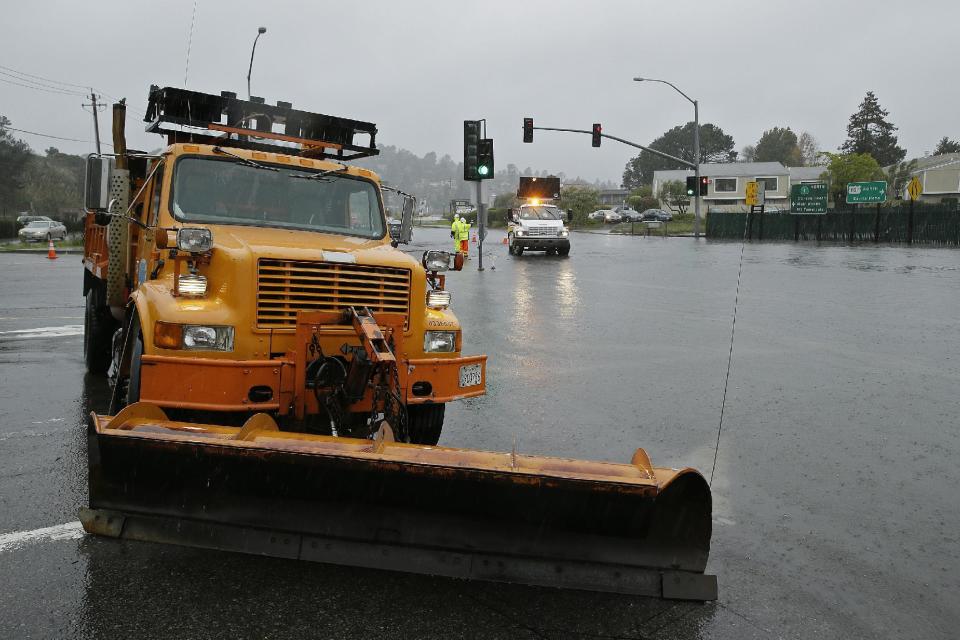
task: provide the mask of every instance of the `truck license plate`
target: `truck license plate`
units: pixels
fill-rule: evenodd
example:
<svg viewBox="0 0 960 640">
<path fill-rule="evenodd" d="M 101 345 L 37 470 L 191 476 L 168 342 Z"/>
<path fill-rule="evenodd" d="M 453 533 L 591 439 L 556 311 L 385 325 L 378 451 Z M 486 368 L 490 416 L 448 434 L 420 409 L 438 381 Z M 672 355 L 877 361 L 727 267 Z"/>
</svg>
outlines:
<svg viewBox="0 0 960 640">
<path fill-rule="evenodd" d="M 459 378 L 459 385 L 461 388 L 475 386 L 481 384 L 482 380 L 481 373 L 481 364 L 475 364 L 465 365 L 460 367 Z"/>
</svg>

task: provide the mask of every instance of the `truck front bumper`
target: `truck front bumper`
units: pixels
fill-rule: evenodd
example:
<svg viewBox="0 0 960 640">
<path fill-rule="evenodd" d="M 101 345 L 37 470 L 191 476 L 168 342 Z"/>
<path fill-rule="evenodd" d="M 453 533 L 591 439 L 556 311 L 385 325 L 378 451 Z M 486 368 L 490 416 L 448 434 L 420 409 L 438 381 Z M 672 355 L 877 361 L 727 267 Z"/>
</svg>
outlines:
<svg viewBox="0 0 960 640">
<path fill-rule="evenodd" d="M 320 412 L 313 389 L 296 389 L 295 361 L 284 359 L 260 360 L 207 359 L 177 356 L 143 355 L 142 359 L 140 400 L 168 408 L 217 411 L 275 412 L 282 416 L 290 413 L 299 395 L 306 406 L 308 414 Z M 485 373 L 486 355 L 458 357 L 398 360 L 397 365 L 399 380 L 405 402 L 410 405 L 448 402 L 485 394 Z M 356 402 L 355 410 L 367 410 L 370 406 L 370 398 Z"/>
<path fill-rule="evenodd" d="M 570 245 L 569 238 L 563 237 L 527 236 L 514 236 L 514 245 L 528 250 L 569 249 Z"/>
</svg>

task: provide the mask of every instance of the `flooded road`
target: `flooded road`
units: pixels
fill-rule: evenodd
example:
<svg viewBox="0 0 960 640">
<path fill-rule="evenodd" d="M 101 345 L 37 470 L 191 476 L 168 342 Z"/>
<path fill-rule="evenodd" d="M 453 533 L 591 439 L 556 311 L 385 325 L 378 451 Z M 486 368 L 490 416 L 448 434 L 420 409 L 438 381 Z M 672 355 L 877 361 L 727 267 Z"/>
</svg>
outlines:
<svg viewBox="0 0 960 640">
<path fill-rule="evenodd" d="M 0 637 L 387 637 L 580 638 L 953 637 L 960 622 L 960 469 L 960 420 L 960 252 L 935 249 L 758 244 L 746 246 L 727 399 L 714 480 L 714 533 L 709 572 L 719 576 L 720 601 L 706 605 L 455 581 L 88 537 L 71 526 L 86 496 L 84 414 L 106 406 L 106 384 L 83 373 L 80 257 L 0 256 L 0 477 L 0 631 Z M 713 465 L 741 249 L 740 244 L 574 233 L 570 258 L 509 255 L 494 231 L 481 274 L 474 259 L 446 281 L 465 331 L 464 353 L 489 353 L 487 396 L 449 406 L 441 444 L 554 455 L 628 462 L 635 448 L 645 447 L 655 465 L 698 467 L 709 479 Z M 449 245 L 446 230 L 417 229 L 412 252 Z"/>
</svg>

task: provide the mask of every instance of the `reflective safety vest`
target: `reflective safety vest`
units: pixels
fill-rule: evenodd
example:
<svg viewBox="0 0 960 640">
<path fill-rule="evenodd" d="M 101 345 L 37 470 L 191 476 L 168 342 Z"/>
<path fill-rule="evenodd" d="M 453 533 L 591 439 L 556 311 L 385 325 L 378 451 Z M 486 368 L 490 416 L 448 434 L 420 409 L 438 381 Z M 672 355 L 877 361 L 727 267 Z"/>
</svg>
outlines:
<svg viewBox="0 0 960 640">
<path fill-rule="evenodd" d="M 469 240 L 469 236 L 470 230 L 472 225 L 468 222 L 462 220 L 459 226 L 459 231 L 456 237 L 459 240 Z"/>
</svg>

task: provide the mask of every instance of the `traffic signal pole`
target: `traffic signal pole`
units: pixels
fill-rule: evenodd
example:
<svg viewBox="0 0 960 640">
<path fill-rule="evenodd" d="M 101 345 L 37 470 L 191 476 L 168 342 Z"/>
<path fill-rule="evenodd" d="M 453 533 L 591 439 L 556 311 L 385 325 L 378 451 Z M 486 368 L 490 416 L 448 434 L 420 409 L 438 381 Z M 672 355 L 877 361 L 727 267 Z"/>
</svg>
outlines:
<svg viewBox="0 0 960 640">
<path fill-rule="evenodd" d="M 699 130 L 698 101 L 694 100 L 693 103 L 695 111 L 694 144 L 695 173 L 697 188 L 694 195 L 695 212 L 694 225 L 694 235 L 695 239 L 699 239 L 700 235 L 700 222 L 701 218 L 700 209 L 700 151 Z"/>
<path fill-rule="evenodd" d="M 478 230 L 478 271 L 483 271 L 483 245 L 485 232 L 486 214 L 486 207 L 483 201 L 483 182 L 478 180 L 476 184 L 477 214 Z"/>
<path fill-rule="evenodd" d="M 633 142 L 619 137 L 604 133 L 595 134 L 593 130 L 583 130 L 563 128 L 540 127 L 536 126 L 531 128 L 536 130 L 568 132 L 588 134 L 592 136 L 595 135 L 622 143 L 629 146 L 643 150 L 693 169 L 697 172 L 697 176 L 699 176 L 699 165 L 671 155 Z M 697 144 L 699 140 L 697 137 Z"/>
</svg>

